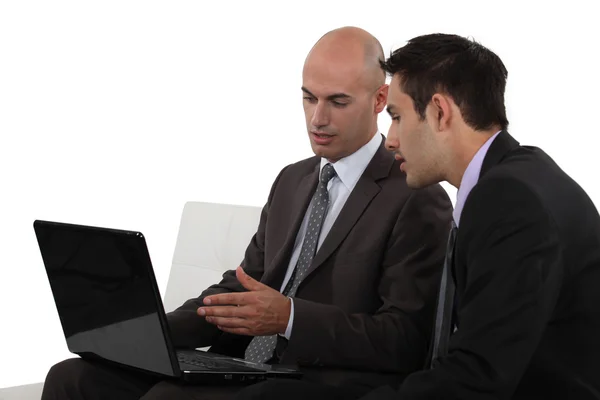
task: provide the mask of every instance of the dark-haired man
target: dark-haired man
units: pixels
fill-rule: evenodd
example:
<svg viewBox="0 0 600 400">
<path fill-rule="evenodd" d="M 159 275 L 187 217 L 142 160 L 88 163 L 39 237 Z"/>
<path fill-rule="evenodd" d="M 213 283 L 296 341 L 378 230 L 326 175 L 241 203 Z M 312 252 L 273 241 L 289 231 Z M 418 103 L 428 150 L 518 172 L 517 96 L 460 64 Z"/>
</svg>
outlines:
<svg viewBox="0 0 600 400">
<path fill-rule="evenodd" d="M 453 228 L 447 253 L 429 365 L 427 369 L 409 376 L 394 399 L 600 399 L 600 215 L 585 191 L 561 169 L 547 154 L 537 147 L 522 146 L 509 134 L 504 99 L 507 70 L 498 56 L 480 44 L 456 35 L 433 34 L 414 38 L 392 54 L 382 67 L 392 76 L 387 107 L 393 121 L 386 144 L 400 162 L 410 187 L 421 189 L 444 180 L 458 188 Z M 369 398 L 386 398 L 382 390 Z"/>
</svg>

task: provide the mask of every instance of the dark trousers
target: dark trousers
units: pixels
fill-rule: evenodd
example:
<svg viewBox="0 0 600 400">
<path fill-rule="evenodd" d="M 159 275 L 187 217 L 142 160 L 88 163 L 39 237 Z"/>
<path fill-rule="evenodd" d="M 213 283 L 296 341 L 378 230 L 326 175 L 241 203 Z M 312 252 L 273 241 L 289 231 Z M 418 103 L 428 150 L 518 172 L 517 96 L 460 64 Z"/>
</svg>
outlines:
<svg viewBox="0 0 600 400">
<path fill-rule="evenodd" d="M 320 383 L 310 382 L 303 380 L 276 379 L 261 382 L 248 387 L 234 395 L 233 399 L 238 400 L 343 400 L 355 400 L 361 397 L 365 394 L 365 390 L 357 390 L 349 388 L 342 388 L 324 385 Z"/>
<path fill-rule="evenodd" d="M 42 400 L 136 400 L 140 399 L 147 400 L 180 399 L 184 400 L 227 399 L 233 399 L 234 394 L 244 387 L 229 387 L 195 386 L 185 385 L 172 381 L 167 381 L 148 375 L 77 358 L 66 360 L 53 366 L 50 370 L 45 381 L 42 394 Z"/>
<path fill-rule="evenodd" d="M 211 386 L 196 386 L 181 384 L 175 381 L 168 381 L 144 374 L 77 358 L 58 363 L 51 368 L 46 378 L 42 394 L 42 400 L 98 400 L 102 399 L 121 400 L 161 400 L 166 399 L 181 400 L 267 400 L 271 399 L 350 400 L 357 399 L 363 393 L 352 390 L 328 386 L 321 384 L 295 380 L 271 380 L 248 386 L 233 386 L 229 387 Z"/>
</svg>

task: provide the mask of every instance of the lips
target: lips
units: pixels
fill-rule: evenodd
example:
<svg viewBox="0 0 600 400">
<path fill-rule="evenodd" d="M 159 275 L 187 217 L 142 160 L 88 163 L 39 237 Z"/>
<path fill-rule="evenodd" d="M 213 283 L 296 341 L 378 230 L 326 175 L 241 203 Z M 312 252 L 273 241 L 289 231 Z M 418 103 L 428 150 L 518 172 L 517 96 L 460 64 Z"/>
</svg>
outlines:
<svg viewBox="0 0 600 400">
<path fill-rule="evenodd" d="M 316 144 L 322 145 L 326 145 L 332 142 L 335 136 L 336 135 L 333 135 L 321 132 L 317 132 L 311 131 L 311 136 L 313 140 Z"/>
<path fill-rule="evenodd" d="M 406 170 L 405 169 L 406 160 L 398 153 L 395 153 L 394 156 L 396 160 L 400 162 L 400 170 L 402 171 Z"/>
</svg>

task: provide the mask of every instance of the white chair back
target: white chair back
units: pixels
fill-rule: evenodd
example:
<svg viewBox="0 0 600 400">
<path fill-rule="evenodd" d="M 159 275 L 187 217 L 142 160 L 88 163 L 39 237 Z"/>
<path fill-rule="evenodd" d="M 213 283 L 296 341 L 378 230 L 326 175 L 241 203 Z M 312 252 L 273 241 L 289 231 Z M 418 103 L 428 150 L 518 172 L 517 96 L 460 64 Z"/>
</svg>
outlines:
<svg viewBox="0 0 600 400">
<path fill-rule="evenodd" d="M 175 249 L 164 301 L 165 312 L 170 312 L 181 305 L 187 300 L 198 296 L 204 290 L 211 285 L 220 282 L 223 273 L 228 270 L 235 269 L 243 259 L 246 249 L 257 229 L 262 209 L 261 207 L 195 202 L 187 202 L 183 210 Z"/>
</svg>

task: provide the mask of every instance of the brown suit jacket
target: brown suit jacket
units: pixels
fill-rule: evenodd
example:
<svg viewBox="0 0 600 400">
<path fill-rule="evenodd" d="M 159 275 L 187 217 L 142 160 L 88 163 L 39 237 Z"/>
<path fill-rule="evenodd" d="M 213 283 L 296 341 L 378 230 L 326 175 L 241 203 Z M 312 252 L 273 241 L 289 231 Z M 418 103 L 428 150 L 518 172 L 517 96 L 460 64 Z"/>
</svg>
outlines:
<svg viewBox="0 0 600 400">
<path fill-rule="evenodd" d="M 400 376 L 422 368 L 427 352 L 433 320 L 433 312 L 451 219 L 452 205 L 446 192 L 438 185 L 422 190 L 410 190 L 397 162 L 382 143 L 352 192 L 314 259 L 307 275 L 299 287 L 294 302 L 294 321 L 290 340 L 280 338 L 276 352 L 281 364 L 297 364 L 304 368 L 306 378 L 334 385 L 346 385 L 350 382 L 365 387 L 373 387 L 384 383 L 399 384 Z M 320 157 L 313 157 L 283 168 L 275 181 L 260 219 L 258 230 L 247 249 L 242 265 L 250 276 L 278 290 L 282 285 L 298 231 L 318 181 Z M 234 270 L 224 273 L 222 282 L 208 288 L 196 299 L 192 299 L 168 315 L 174 344 L 180 347 L 198 347 L 212 345 L 212 351 L 241 357 L 251 337 L 223 333 L 196 315 L 196 311 L 205 296 L 216 293 L 245 290 L 236 279 Z"/>
</svg>

